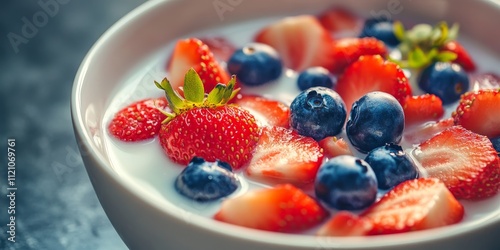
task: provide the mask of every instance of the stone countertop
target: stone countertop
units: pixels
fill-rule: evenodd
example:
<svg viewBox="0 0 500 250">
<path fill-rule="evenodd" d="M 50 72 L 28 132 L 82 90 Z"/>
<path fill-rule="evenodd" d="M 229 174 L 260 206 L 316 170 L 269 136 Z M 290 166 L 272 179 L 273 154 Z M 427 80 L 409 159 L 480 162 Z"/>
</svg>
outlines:
<svg viewBox="0 0 500 250">
<path fill-rule="evenodd" d="M 126 248 L 107 218 L 96 196 L 81 160 L 73 132 L 70 114 L 70 96 L 74 77 L 78 68 L 86 53 L 103 32 L 121 17 L 145 0 L 38 0 L 36 1 L 0 1 L 0 152 L 4 152 L 1 157 L 0 186 L 0 249 L 35 249 L 39 250 L 76 249 L 96 249 L 109 250 Z M 9 204 L 7 174 L 7 139 L 15 139 L 16 166 L 15 187 L 15 202 L 16 244 L 7 240 L 10 216 L 5 205 Z"/>
</svg>

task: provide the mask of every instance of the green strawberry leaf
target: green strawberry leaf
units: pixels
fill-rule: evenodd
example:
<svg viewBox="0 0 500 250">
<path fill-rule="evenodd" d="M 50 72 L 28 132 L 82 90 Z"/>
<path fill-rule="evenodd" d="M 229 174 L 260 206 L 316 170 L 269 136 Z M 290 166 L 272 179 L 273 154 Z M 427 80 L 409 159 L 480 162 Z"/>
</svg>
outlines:
<svg viewBox="0 0 500 250">
<path fill-rule="evenodd" d="M 399 41 L 404 41 L 406 34 L 404 33 L 406 33 L 404 25 L 399 21 L 395 21 L 393 25 L 394 34 Z"/>
<path fill-rule="evenodd" d="M 160 89 L 164 90 L 166 95 L 166 98 L 168 102 L 170 108 L 176 113 L 177 113 L 181 110 L 180 109 L 184 107 L 184 100 L 180 97 L 176 91 L 174 91 L 170 83 L 167 78 L 164 78 L 161 82 L 161 83 L 156 82 L 158 81 L 154 81 L 155 85 Z"/>
<path fill-rule="evenodd" d="M 456 59 L 457 58 L 457 54 L 453 52 L 447 51 L 443 51 L 438 53 L 435 58 L 437 61 L 444 62 L 450 62 Z"/>
<path fill-rule="evenodd" d="M 225 92 L 226 86 L 226 85 L 220 83 L 216 85 L 212 91 L 208 94 L 207 101 L 210 104 L 218 104 L 222 101 L 224 90 Z"/>
<path fill-rule="evenodd" d="M 186 73 L 183 87 L 185 99 L 194 103 L 202 103 L 204 99 L 205 95 L 203 82 L 197 72 L 192 68 Z"/>
</svg>

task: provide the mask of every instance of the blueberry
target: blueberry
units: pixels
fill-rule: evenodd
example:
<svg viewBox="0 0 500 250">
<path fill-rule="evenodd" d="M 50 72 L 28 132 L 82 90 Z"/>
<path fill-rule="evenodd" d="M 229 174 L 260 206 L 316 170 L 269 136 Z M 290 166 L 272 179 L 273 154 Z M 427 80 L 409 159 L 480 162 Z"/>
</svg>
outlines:
<svg viewBox="0 0 500 250">
<path fill-rule="evenodd" d="M 424 91 L 436 95 L 442 100 L 443 104 L 449 104 L 459 100 L 461 95 L 468 91 L 469 87 L 469 79 L 467 74 L 460 65 L 454 63 L 444 62 L 436 62 L 425 68 L 419 77 L 418 82 L 419 87 Z"/>
<path fill-rule="evenodd" d="M 240 82 L 245 85 L 252 86 L 257 86 L 278 79 L 282 73 L 282 61 L 279 55 L 275 49 L 265 44 L 257 43 L 252 43 L 240 49 L 235 51 L 228 61 L 227 67 L 230 74 L 235 74 Z"/>
<path fill-rule="evenodd" d="M 418 174 L 416 167 L 400 146 L 393 144 L 387 144 L 384 146 L 376 148 L 369 152 L 365 159 L 365 160 L 372 168 L 376 176 L 378 184 L 378 188 L 383 189 L 389 189 L 404 181 L 417 178 Z"/>
<path fill-rule="evenodd" d="M 354 103 L 351 110 L 346 126 L 347 135 L 352 145 L 362 153 L 366 153 L 373 149 L 384 145 L 387 143 L 393 143 L 397 144 L 401 141 L 404 128 L 404 115 L 402 106 L 399 103 L 392 95 L 382 92 L 377 91 L 368 93 Z"/>
<path fill-rule="evenodd" d="M 375 201 L 377 194 L 377 180 L 375 175 L 369 164 L 363 160 L 350 155 L 344 155 L 335 157 L 322 164 L 317 174 L 315 181 L 315 193 L 317 198 L 332 207 L 341 210 L 356 210 L 365 208 L 370 205 Z"/>
<path fill-rule="evenodd" d="M 320 87 L 333 88 L 334 84 L 334 79 L 336 83 L 336 78 L 330 74 L 328 70 L 322 67 L 312 67 L 307 69 L 300 73 L 297 82 L 299 89 L 303 91 L 312 87 Z"/>
<path fill-rule="evenodd" d="M 387 45 L 393 47 L 397 46 L 400 42 L 394 34 L 393 21 L 385 18 L 372 18 L 366 20 L 363 28 L 359 37 L 374 37 L 382 41 Z"/>
<path fill-rule="evenodd" d="M 177 178 L 175 184 L 175 188 L 180 194 L 197 201 L 209 201 L 218 199 L 226 196 L 235 191 L 238 187 L 238 181 L 229 164 L 221 161 L 211 162 L 207 162 L 202 158 L 194 157 L 184 170 L 181 173 Z"/>
<path fill-rule="evenodd" d="M 293 101 L 290 107 L 290 126 L 302 135 L 311 137 L 318 141 L 328 136 L 333 136 L 339 134 L 341 131 L 346 119 L 346 110 L 345 105 L 342 99 L 334 90 L 323 87 L 314 87 L 300 93 Z"/>
<path fill-rule="evenodd" d="M 492 142 L 493 146 L 497 152 L 499 152 L 500 155 L 500 137 L 495 137 L 497 138 L 493 138 L 489 140 Z"/>
</svg>

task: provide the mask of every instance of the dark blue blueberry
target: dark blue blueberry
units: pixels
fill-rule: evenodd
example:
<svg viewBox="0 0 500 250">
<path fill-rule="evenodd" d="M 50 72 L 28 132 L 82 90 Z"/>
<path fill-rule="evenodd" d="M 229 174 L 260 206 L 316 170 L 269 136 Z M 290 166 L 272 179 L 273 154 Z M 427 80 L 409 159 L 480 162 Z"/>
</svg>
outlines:
<svg viewBox="0 0 500 250">
<path fill-rule="evenodd" d="M 404 181 L 417 178 L 418 176 L 418 172 L 416 167 L 408 156 L 399 145 L 392 144 L 386 144 L 385 146 L 379 147 L 369 152 L 365 159 L 365 160 L 372 168 L 377 178 L 378 186 L 381 189 L 389 189 Z"/>
<path fill-rule="evenodd" d="M 175 184 L 175 188 L 180 194 L 197 201 L 209 201 L 218 199 L 226 196 L 235 191 L 238 187 L 238 180 L 232 171 L 230 165 L 224 162 L 219 161 L 213 162 L 207 162 L 202 158 L 194 157 L 184 170 L 181 173 L 177 178 Z"/>
<path fill-rule="evenodd" d="M 393 21 L 385 18 L 372 18 L 366 20 L 363 28 L 359 37 L 373 37 L 378 39 L 382 41 L 387 45 L 393 47 L 397 46 L 400 42 L 394 34 Z"/>
<path fill-rule="evenodd" d="M 497 152 L 499 152 L 500 155 L 500 137 L 498 137 L 490 139 L 493 145 L 493 146 Z"/>
<path fill-rule="evenodd" d="M 315 181 L 315 193 L 317 198 L 325 203 L 329 206 L 341 210 L 356 210 L 365 208 L 370 205 L 375 201 L 377 194 L 377 180 L 375 175 L 369 164 L 363 160 L 350 155 L 343 155 L 331 159 L 323 164 L 318 171 Z"/>
<path fill-rule="evenodd" d="M 290 107 L 291 111 L 290 116 L 290 126 L 302 135 L 311 137 L 316 140 L 320 140 L 328 136 L 333 136 L 339 134 L 341 131 L 346 119 L 346 110 L 345 105 L 342 99 L 334 90 L 323 87 L 314 87 L 300 93 L 293 101 Z"/>
<path fill-rule="evenodd" d="M 245 85 L 252 86 L 258 86 L 277 79 L 282 73 L 282 62 L 279 55 L 275 49 L 265 44 L 256 43 L 252 43 L 234 52 L 228 61 L 227 67 L 230 74 L 235 74 L 240 82 Z"/>
<path fill-rule="evenodd" d="M 404 115 L 402 106 L 399 103 L 392 95 L 382 92 L 377 91 L 368 93 L 353 104 L 346 126 L 347 135 L 352 145 L 361 152 L 366 153 L 373 149 L 384 145 L 388 143 L 392 143 L 397 144 L 401 141 L 404 128 Z"/>
<path fill-rule="evenodd" d="M 419 77 L 418 84 L 422 90 L 428 93 L 434 94 L 440 98 L 444 104 L 449 104 L 459 100 L 461 95 L 468 91 L 469 87 L 469 79 L 467 74 L 460 65 L 454 63 L 444 62 L 436 62 L 425 68 Z"/>
<path fill-rule="evenodd" d="M 334 79 L 336 83 L 336 78 L 330 74 L 328 70 L 322 67 L 313 67 L 307 69 L 300 73 L 297 82 L 299 89 L 302 91 L 306 90 L 312 87 L 319 87 L 334 88 Z"/>
</svg>

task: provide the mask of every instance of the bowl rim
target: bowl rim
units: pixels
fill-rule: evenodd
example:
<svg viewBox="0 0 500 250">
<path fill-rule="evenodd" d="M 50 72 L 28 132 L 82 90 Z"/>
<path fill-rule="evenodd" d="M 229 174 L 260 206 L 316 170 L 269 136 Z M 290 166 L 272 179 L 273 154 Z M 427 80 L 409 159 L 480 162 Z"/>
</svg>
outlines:
<svg viewBox="0 0 500 250">
<path fill-rule="evenodd" d="M 182 211 L 187 212 L 167 201 L 169 207 L 161 206 L 150 199 L 146 199 L 143 192 L 133 187 L 113 170 L 110 163 L 92 142 L 91 136 L 86 129 L 81 103 L 81 91 L 85 83 L 89 68 L 94 61 L 97 54 L 101 51 L 105 44 L 137 19 L 146 15 L 151 11 L 164 5 L 168 6 L 170 2 L 181 1 L 179 0 L 151 0 L 145 2 L 121 18 L 102 34 L 90 49 L 82 61 L 74 79 L 71 97 L 71 113 L 73 125 L 76 136 L 80 138 L 79 145 L 86 148 L 88 156 L 95 160 L 96 165 L 106 177 L 112 179 L 128 192 L 135 199 L 140 201 L 172 219 L 179 221 L 184 221 L 176 212 Z M 500 216 L 496 215 L 494 219 L 485 219 L 470 223 L 465 227 L 459 227 L 451 230 L 447 227 L 438 228 L 414 232 L 402 234 L 373 236 L 351 237 L 326 237 L 333 239 L 326 242 L 324 247 L 340 247 L 348 249 L 387 247 L 394 246 L 409 246 L 426 242 L 449 240 L 492 225 L 500 223 Z M 216 221 L 193 213 L 196 223 L 192 223 L 200 230 L 206 230 L 224 237 L 236 238 L 244 241 L 277 246 L 290 247 L 317 247 L 320 236 L 277 233 L 245 228 Z M 490 0 L 482 0 L 487 4 L 500 9 L 498 5 Z M 240 231 L 240 234 L 234 234 L 235 230 Z"/>
</svg>

